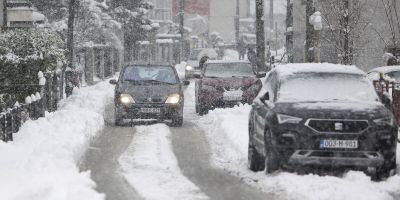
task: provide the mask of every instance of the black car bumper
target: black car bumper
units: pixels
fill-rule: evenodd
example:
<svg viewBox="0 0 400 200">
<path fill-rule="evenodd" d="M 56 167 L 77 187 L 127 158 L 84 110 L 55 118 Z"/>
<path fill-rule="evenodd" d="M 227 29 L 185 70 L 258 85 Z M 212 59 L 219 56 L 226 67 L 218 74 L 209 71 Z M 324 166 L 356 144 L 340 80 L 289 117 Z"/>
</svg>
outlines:
<svg viewBox="0 0 400 200">
<path fill-rule="evenodd" d="M 308 150 L 297 150 L 289 157 L 288 164 L 295 166 L 313 165 L 335 167 L 381 167 L 384 163 L 384 159 L 380 152 L 357 151 L 353 151 L 349 152 L 345 151 L 330 151 Z"/>
<path fill-rule="evenodd" d="M 166 120 L 170 120 L 175 118 L 182 117 L 183 111 L 183 103 L 179 103 L 181 104 L 136 104 L 128 106 L 126 105 L 116 105 L 116 116 L 117 114 L 120 119 L 148 119 L 161 120 L 159 121 Z"/>
</svg>

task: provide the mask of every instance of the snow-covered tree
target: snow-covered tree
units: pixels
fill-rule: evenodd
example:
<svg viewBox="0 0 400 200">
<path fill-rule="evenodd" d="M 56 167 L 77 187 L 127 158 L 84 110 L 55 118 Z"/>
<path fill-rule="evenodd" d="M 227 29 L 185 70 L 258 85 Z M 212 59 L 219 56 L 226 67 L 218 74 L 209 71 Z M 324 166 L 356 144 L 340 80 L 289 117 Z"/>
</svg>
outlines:
<svg viewBox="0 0 400 200">
<path fill-rule="evenodd" d="M 0 34 L 0 82 L 4 84 L 37 84 L 37 75 L 39 71 L 43 71 L 43 72 L 56 70 L 58 65 L 65 63 L 65 50 L 63 41 L 59 35 L 49 30 L 43 29 L 16 29 L 14 30 L 10 30 Z"/>
</svg>

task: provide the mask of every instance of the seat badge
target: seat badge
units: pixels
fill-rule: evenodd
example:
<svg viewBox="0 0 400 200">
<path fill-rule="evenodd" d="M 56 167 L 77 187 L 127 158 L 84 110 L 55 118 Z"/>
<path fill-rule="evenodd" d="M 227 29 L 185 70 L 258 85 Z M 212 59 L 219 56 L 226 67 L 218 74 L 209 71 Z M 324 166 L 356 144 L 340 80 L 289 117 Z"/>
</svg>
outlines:
<svg viewBox="0 0 400 200">
<path fill-rule="evenodd" d="M 339 122 L 335 123 L 335 131 L 343 131 L 343 123 Z"/>
</svg>

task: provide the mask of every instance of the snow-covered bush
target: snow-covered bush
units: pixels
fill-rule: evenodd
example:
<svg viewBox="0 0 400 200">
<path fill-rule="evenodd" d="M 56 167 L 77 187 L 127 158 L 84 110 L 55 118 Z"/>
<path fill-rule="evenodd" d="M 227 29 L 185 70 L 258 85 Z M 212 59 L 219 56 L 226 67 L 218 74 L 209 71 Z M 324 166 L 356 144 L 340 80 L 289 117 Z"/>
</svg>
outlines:
<svg viewBox="0 0 400 200">
<path fill-rule="evenodd" d="M 0 34 L 0 84 L 4 85 L 31 84 L 38 84 L 38 72 L 40 71 L 44 72 L 56 70 L 58 65 L 65 63 L 65 52 L 64 43 L 60 36 L 50 30 L 37 28 L 39 29 L 32 28 L 34 29 L 12 29 Z M 29 91 L 19 91 L 23 97 L 23 92 L 27 92 L 27 95 L 33 93 Z"/>
</svg>

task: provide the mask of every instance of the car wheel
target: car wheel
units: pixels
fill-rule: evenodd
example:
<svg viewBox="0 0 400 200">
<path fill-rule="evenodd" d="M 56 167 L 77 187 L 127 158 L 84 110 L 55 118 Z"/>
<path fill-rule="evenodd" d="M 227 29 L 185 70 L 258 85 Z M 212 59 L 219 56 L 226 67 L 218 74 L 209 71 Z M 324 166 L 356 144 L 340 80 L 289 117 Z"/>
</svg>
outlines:
<svg viewBox="0 0 400 200">
<path fill-rule="evenodd" d="M 121 126 L 123 123 L 123 119 L 119 114 L 115 113 L 115 124 L 114 122 L 115 126 Z"/>
<path fill-rule="evenodd" d="M 397 169 L 396 161 L 396 157 L 395 155 L 393 156 L 383 156 L 385 157 L 384 164 L 382 167 L 376 169 L 376 173 L 371 177 L 375 180 L 383 180 L 387 178 L 388 178 L 396 173 L 396 167 Z"/>
<path fill-rule="evenodd" d="M 273 148 L 272 146 L 270 137 L 271 133 L 270 131 L 267 131 L 265 137 L 264 136 L 265 143 L 264 141 L 265 147 L 265 156 L 266 154 L 265 161 L 265 168 L 266 174 L 270 174 L 275 172 L 279 170 L 280 168 L 280 161 L 276 152 Z"/>
<path fill-rule="evenodd" d="M 253 137 L 254 133 L 254 128 L 251 124 L 249 127 L 249 136 L 248 155 L 248 161 L 249 169 L 254 172 L 256 172 L 264 170 L 265 166 L 265 159 L 257 150 L 254 145 Z"/>
<path fill-rule="evenodd" d="M 183 123 L 183 117 L 176 117 L 178 118 L 173 118 L 172 121 L 171 126 L 174 127 L 182 127 Z"/>
</svg>

